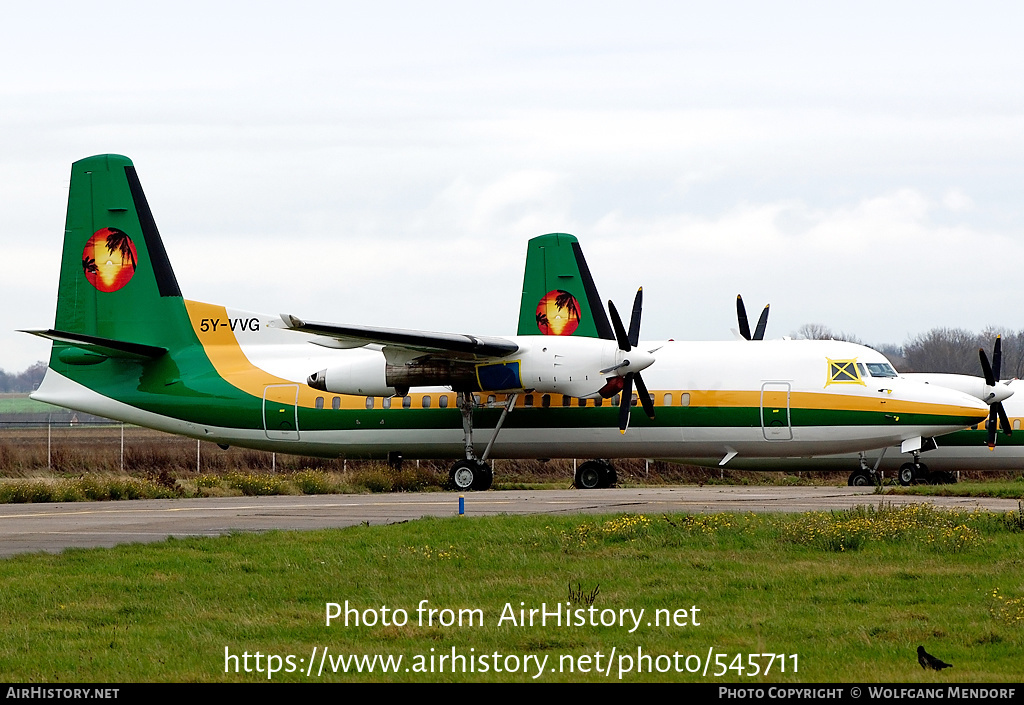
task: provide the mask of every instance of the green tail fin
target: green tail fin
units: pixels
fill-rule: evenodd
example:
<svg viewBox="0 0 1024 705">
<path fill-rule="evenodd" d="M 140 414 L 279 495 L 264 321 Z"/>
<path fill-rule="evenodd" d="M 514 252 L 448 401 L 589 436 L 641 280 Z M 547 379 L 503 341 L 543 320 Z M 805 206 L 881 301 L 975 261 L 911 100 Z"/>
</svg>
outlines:
<svg viewBox="0 0 1024 705">
<path fill-rule="evenodd" d="M 49 337 L 64 343 L 82 342 L 87 349 L 90 342 L 99 350 L 105 345 L 108 356 L 120 350 L 126 354 L 178 347 L 192 340 L 191 329 L 180 291 L 150 209 L 131 161 L 120 155 L 100 155 L 74 162 L 72 168 L 55 325 Z"/>
<path fill-rule="evenodd" d="M 562 233 L 552 233 L 533 238 L 529 241 L 523 286 L 518 331 L 518 335 L 571 335 L 615 340 L 615 337 L 578 242 L 574 236 Z"/>
</svg>

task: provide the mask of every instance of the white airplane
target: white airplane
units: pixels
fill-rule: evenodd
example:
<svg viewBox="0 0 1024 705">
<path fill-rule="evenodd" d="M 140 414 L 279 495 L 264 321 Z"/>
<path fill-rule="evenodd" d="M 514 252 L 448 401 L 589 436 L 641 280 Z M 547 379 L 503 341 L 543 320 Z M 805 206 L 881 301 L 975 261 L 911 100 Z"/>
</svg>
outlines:
<svg viewBox="0 0 1024 705">
<path fill-rule="evenodd" d="M 986 422 L 939 437 L 926 438 L 919 447 L 885 448 L 872 452 L 781 458 L 739 458 L 730 465 L 734 469 L 769 471 L 841 471 L 853 467 L 847 483 L 852 486 L 879 484 L 886 472 L 892 473 L 903 486 L 917 483 L 946 484 L 956 482 L 958 470 L 1024 470 L 1024 436 L 1013 436 L 1013 430 L 1020 430 L 1024 411 L 1024 396 L 1011 399 L 1015 392 L 1024 389 L 1024 380 L 1000 381 L 1001 356 L 1001 337 L 996 337 L 991 364 L 983 348 L 979 352 L 983 377 L 943 373 L 906 373 L 899 376 L 892 367 L 858 362 L 863 379 L 895 377 L 960 391 L 990 405 Z M 737 313 L 740 329 L 736 336 L 750 340 L 763 341 L 769 307 L 764 308 L 755 333 L 751 336 L 741 296 L 737 298 Z M 716 458 L 689 457 L 676 460 L 682 463 L 703 466 L 719 465 Z M 996 448 L 997 430 L 1002 430 L 1005 437 Z M 913 460 L 906 460 L 906 452 L 913 454 Z M 926 453 L 927 464 L 921 460 L 922 453 Z"/>
<path fill-rule="evenodd" d="M 891 376 L 879 379 L 861 370 L 892 369 L 885 357 L 870 348 L 839 341 L 689 342 L 640 340 L 641 294 L 637 295 L 627 331 L 610 301 L 608 320 L 575 237 L 563 234 L 544 235 L 529 242 L 518 335 L 503 338 L 310 322 L 291 315 L 259 314 L 186 300 L 182 296 L 133 164 L 123 156 L 101 155 L 76 162 L 72 169 L 55 326 L 31 332 L 54 341 L 48 369 L 34 399 L 143 426 L 228 445 L 327 457 L 382 458 L 458 458 L 448 473 L 452 488 L 487 489 L 493 481 L 488 458 L 619 457 L 752 459 L 859 452 L 898 444 L 912 451 L 932 437 L 980 423 L 989 412 L 984 403 L 962 392 Z M 579 487 L 606 486 L 616 481 L 611 463 L 597 460 L 581 464 L 575 478 Z M 638 402 L 644 411 L 630 422 L 632 406 Z"/>
<path fill-rule="evenodd" d="M 966 429 L 935 437 L 918 449 L 925 459 L 908 460 L 897 447 L 854 453 L 782 458 L 738 458 L 728 466 L 733 469 L 767 471 L 852 471 L 847 481 L 850 486 L 866 486 L 878 484 L 883 477 L 894 477 L 904 486 L 917 483 L 946 484 L 957 482 L 956 471 L 1024 471 L 1024 444 L 1019 433 L 1001 440 L 995 448 L 986 445 L 989 432 L 985 421 Z M 1003 402 L 1011 429 L 1019 432 L 1024 415 L 1024 380 L 1012 380 L 1005 384 L 1020 395 Z M 712 458 L 677 458 L 680 463 L 712 467 L 717 465 Z"/>
</svg>

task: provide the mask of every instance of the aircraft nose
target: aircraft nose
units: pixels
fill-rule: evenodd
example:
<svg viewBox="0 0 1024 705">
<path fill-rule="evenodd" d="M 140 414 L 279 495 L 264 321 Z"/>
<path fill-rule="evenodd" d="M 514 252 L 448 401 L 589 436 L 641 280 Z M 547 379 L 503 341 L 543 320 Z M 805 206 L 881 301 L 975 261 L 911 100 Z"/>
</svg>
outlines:
<svg viewBox="0 0 1024 705">
<path fill-rule="evenodd" d="M 947 407 L 946 416 L 964 416 L 973 419 L 971 423 L 988 418 L 989 408 L 987 403 L 971 395 L 956 390 L 948 389 L 932 389 L 938 391 L 941 399 L 937 402 Z"/>
<path fill-rule="evenodd" d="M 904 379 L 903 384 L 893 385 L 893 391 L 909 403 L 908 411 L 915 409 L 921 414 L 932 417 L 935 422 L 946 428 L 953 427 L 965 428 L 980 422 L 988 416 L 989 406 L 977 396 L 955 389 L 936 384 Z"/>
</svg>

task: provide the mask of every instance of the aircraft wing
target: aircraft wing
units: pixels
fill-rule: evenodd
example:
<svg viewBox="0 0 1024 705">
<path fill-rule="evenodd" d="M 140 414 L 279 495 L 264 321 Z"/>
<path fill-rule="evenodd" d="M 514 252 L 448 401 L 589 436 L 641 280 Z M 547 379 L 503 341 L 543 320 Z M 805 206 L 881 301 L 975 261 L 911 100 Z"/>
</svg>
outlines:
<svg viewBox="0 0 1024 705">
<path fill-rule="evenodd" d="M 468 335 L 351 325 L 342 325 L 319 322 L 308 322 L 288 314 L 282 314 L 281 318 L 289 329 L 320 336 L 335 342 L 332 347 L 358 347 L 369 344 L 376 344 L 389 347 L 395 347 L 421 354 L 464 359 L 501 358 L 519 351 L 519 344 L 505 338 Z"/>
</svg>

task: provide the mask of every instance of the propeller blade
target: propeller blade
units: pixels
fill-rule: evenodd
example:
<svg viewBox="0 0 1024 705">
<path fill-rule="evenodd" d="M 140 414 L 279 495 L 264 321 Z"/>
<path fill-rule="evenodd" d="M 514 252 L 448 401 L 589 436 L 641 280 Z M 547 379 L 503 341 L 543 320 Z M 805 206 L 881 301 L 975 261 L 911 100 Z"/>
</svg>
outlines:
<svg viewBox="0 0 1024 705">
<path fill-rule="evenodd" d="M 641 319 L 642 305 L 642 287 L 640 287 L 637 292 L 634 300 L 629 329 L 628 338 L 630 345 L 634 347 L 638 345 L 639 339 L 639 331 Z"/>
<path fill-rule="evenodd" d="M 760 316 L 753 336 L 753 340 L 759 341 L 763 340 L 766 328 L 770 305 L 766 305 L 763 310 Z"/>
<path fill-rule="evenodd" d="M 621 433 L 625 434 L 629 424 L 630 418 L 630 411 L 634 373 L 627 373 L 624 378 L 623 389 L 620 396 L 619 409 L 619 428 Z"/>
<path fill-rule="evenodd" d="M 738 295 L 736 304 L 737 310 L 737 315 L 739 326 L 739 331 L 743 338 L 750 340 L 751 336 L 748 319 L 746 313 L 744 304 L 740 295 Z"/>
<path fill-rule="evenodd" d="M 620 317 L 613 303 L 610 299 L 608 305 L 612 320 L 613 328 L 615 332 L 617 342 L 620 350 L 627 352 L 631 350 L 631 346 Z"/>
<path fill-rule="evenodd" d="M 988 358 L 983 348 L 979 348 L 979 355 L 985 381 L 988 386 L 994 386 L 996 382 L 992 367 L 989 363 Z"/>
<path fill-rule="evenodd" d="M 635 373 L 635 381 L 638 394 L 642 407 L 649 418 L 653 419 L 655 416 L 654 406 L 649 393 L 639 373 Z"/>
<path fill-rule="evenodd" d="M 650 417 L 654 417 L 653 403 L 643 381 L 638 372 L 628 372 L 621 374 L 616 378 L 621 380 L 621 393 L 619 405 L 619 429 L 624 435 L 629 425 L 632 402 L 633 388 L 635 383 L 645 411 Z M 639 344 L 639 331 L 641 322 L 643 297 L 642 286 L 637 291 L 633 304 L 628 335 L 614 304 L 610 299 L 608 303 L 609 311 L 618 346 L 621 352 L 628 352 Z M 630 365 L 629 359 L 624 359 L 619 363 L 602 371 L 602 375 Z M 642 360 L 639 364 L 643 369 L 654 360 Z"/>
<path fill-rule="evenodd" d="M 996 444 L 997 422 L 997 416 L 998 412 L 995 404 L 990 406 L 990 411 L 988 419 L 986 423 L 987 437 L 988 448 L 993 450 Z"/>
<path fill-rule="evenodd" d="M 992 406 L 997 411 L 1001 428 L 1006 435 L 1012 435 L 1012 429 L 1007 415 L 1004 409 L 1002 402 L 998 402 Z"/>
<path fill-rule="evenodd" d="M 996 382 L 1000 379 L 1001 367 L 1001 359 L 1002 355 L 1001 348 L 1001 335 L 997 335 L 994 348 L 992 370 L 993 368 L 993 375 Z"/>
</svg>

